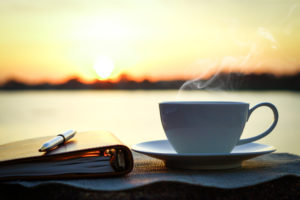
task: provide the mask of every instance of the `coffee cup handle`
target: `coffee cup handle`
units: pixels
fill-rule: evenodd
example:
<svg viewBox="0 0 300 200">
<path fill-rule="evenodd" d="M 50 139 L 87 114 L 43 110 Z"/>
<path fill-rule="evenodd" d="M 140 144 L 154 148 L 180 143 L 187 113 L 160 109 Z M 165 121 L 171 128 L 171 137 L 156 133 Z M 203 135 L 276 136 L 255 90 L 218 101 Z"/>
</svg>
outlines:
<svg viewBox="0 0 300 200">
<path fill-rule="evenodd" d="M 265 102 L 266 103 L 261 103 L 257 105 L 250 109 L 248 113 L 248 116 L 247 121 L 254 110 L 260 107 L 265 106 L 269 107 L 273 112 L 274 118 L 274 120 L 271 126 L 264 132 L 256 136 L 249 138 L 244 139 L 240 139 L 237 145 L 240 145 L 252 142 L 262 138 L 269 134 L 275 127 L 277 125 L 278 119 L 279 117 L 278 112 L 276 108 L 273 104 Z"/>
</svg>

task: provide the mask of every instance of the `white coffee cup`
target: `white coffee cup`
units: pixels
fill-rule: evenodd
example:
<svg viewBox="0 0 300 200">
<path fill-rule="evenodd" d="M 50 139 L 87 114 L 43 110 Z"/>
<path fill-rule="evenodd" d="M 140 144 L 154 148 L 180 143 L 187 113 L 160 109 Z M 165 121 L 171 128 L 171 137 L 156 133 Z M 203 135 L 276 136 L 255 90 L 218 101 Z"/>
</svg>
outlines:
<svg viewBox="0 0 300 200">
<path fill-rule="evenodd" d="M 171 102 L 163 102 L 159 104 L 161 120 L 165 132 L 169 142 L 178 153 L 230 153 L 235 146 L 252 142 L 262 138 L 269 134 L 275 127 L 278 121 L 278 112 L 275 106 L 270 103 L 260 103 L 249 110 L 249 104 L 242 102 L 225 102 L 177 101 Z M 257 108 L 263 106 L 268 106 L 273 112 L 274 120 L 271 126 L 264 132 L 254 137 L 244 139 L 240 139 L 242 133 L 246 122 L 253 111 Z"/>
</svg>

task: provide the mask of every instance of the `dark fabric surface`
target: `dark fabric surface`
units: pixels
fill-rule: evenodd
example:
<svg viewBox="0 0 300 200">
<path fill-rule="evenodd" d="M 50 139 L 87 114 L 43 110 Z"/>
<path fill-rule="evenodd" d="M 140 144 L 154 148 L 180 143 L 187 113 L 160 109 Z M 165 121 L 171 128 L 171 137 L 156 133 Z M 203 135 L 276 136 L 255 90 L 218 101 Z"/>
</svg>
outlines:
<svg viewBox="0 0 300 200">
<path fill-rule="evenodd" d="M 160 182 L 151 184 L 137 188 L 121 191 L 100 191 L 88 190 L 60 184 L 44 184 L 28 188 L 20 185 L 4 184 L 4 185 L 0 183 L 0 189 L 1 199 L 5 200 L 20 199 L 20 200 L 27 199 L 59 200 L 62 199 L 89 199 L 114 200 L 112 199 L 121 200 L 127 199 L 134 200 L 142 200 L 177 199 L 184 200 L 199 199 L 240 200 L 240 199 L 247 200 L 261 200 L 259 199 L 268 200 L 280 199 L 299 200 L 300 198 L 300 177 L 290 176 L 285 176 L 278 179 L 259 184 L 252 186 L 234 189 L 224 189 L 174 182 Z"/>
<path fill-rule="evenodd" d="M 130 189 L 136 189 L 150 185 L 168 182 L 172 183 L 185 184 L 189 185 L 211 187 L 223 189 L 232 189 L 252 186 L 274 180 L 285 176 L 300 177 L 300 157 L 295 155 L 283 153 L 275 153 L 262 156 L 243 162 L 242 168 L 228 170 L 206 171 L 180 170 L 167 169 L 162 161 L 148 157 L 137 153 L 133 153 L 135 162 L 133 171 L 128 175 L 120 177 L 91 179 L 63 180 L 41 181 L 18 181 L 8 182 L 11 184 L 22 186 L 26 188 L 41 187 L 49 185 L 63 185 L 83 189 L 101 191 L 122 191 Z"/>
</svg>

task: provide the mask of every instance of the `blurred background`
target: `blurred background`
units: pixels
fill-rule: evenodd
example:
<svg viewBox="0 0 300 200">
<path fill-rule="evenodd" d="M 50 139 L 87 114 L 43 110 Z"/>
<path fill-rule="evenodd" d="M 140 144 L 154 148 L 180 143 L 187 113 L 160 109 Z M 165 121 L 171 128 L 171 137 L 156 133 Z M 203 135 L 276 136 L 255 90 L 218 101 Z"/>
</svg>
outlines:
<svg viewBox="0 0 300 200">
<path fill-rule="evenodd" d="M 42 0 L 38 1 L 22 0 L 0 0 L 0 138 L 0 144 L 22 139 L 48 135 L 55 135 L 67 129 L 75 129 L 79 131 L 94 130 L 107 130 L 113 132 L 126 144 L 130 146 L 136 143 L 151 140 L 166 139 L 160 122 L 158 102 L 179 100 L 216 101 L 246 101 L 252 106 L 258 103 L 266 101 L 276 105 L 280 116 L 278 126 L 271 134 L 258 142 L 275 146 L 279 151 L 300 154 L 299 139 L 300 87 L 300 3 L 296 0 L 251 0 L 175 1 L 98 1 Z M 243 137 L 254 136 L 266 129 L 272 123 L 272 113 L 268 109 L 261 108 L 254 113 L 244 129 Z"/>
</svg>

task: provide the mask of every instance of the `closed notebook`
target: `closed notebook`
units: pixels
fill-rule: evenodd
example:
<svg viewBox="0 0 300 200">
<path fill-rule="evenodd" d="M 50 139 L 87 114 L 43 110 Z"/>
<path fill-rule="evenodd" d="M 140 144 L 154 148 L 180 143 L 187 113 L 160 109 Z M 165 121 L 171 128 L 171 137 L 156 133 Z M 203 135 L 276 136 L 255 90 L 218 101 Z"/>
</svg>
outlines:
<svg viewBox="0 0 300 200">
<path fill-rule="evenodd" d="M 11 143 L 0 145 L 0 180 L 9 180 L 50 179 L 88 178 L 103 177 L 121 175 L 128 173 L 133 169 L 133 161 L 132 154 L 128 147 L 127 147 L 110 132 L 102 131 L 79 132 L 70 140 L 66 143 L 59 146 L 55 149 L 46 153 L 38 151 L 41 145 L 53 137 L 43 137 L 19 141 Z"/>
</svg>

